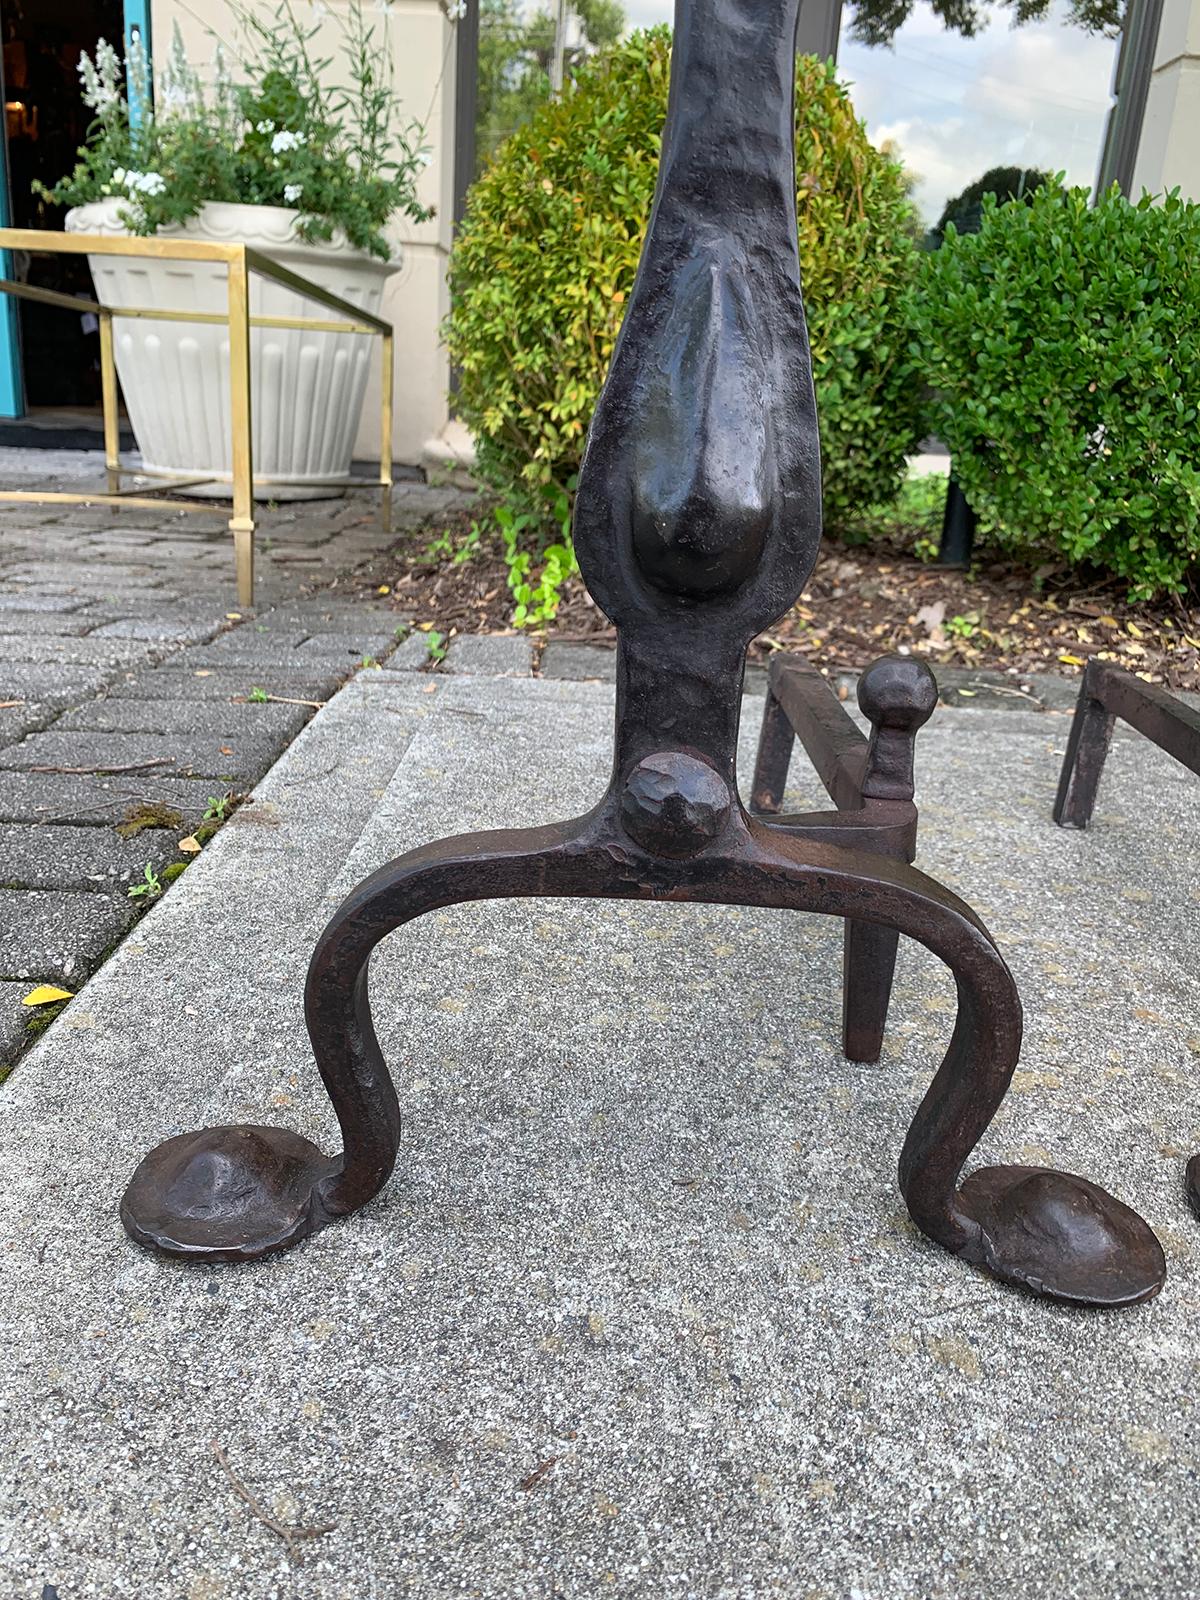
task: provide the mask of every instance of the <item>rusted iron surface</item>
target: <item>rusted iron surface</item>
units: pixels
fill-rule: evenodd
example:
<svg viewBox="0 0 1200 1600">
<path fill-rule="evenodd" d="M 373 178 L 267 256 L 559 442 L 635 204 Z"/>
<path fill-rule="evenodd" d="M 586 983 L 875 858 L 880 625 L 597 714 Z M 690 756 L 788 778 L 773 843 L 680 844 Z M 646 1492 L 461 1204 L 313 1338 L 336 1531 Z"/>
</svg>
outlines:
<svg viewBox="0 0 1200 1600">
<path fill-rule="evenodd" d="M 900 1156 L 900 1186 L 915 1222 L 951 1252 L 1037 1294 L 1091 1305 L 1126 1305 L 1152 1296 L 1163 1283 L 1163 1254 L 1146 1226 L 1100 1189 L 1062 1173 L 1020 1168 L 986 1168 L 957 1189 L 962 1167 L 1002 1100 L 1019 1056 L 1022 1013 L 1013 981 L 991 938 L 967 905 L 904 860 L 856 848 L 844 815 L 771 821 L 748 815 L 736 792 L 735 755 L 745 654 L 750 640 L 793 603 L 812 568 L 820 535 L 819 446 L 799 276 L 792 145 L 794 46 L 799 0 L 678 0 L 671 94 L 655 205 L 637 282 L 590 434 L 575 510 L 575 541 L 585 582 L 620 632 L 614 765 L 610 785 L 591 812 L 565 824 L 444 839 L 393 861 L 354 889 L 322 934 L 310 964 L 305 1011 L 316 1060 L 340 1120 L 345 1149 L 333 1162 L 283 1130 L 223 1128 L 169 1142 L 144 1160 L 126 1194 L 122 1215 L 134 1239 L 170 1253 L 222 1260 L 272 1253 L 364 1206 L 389 1179 L 400 1139 L 398 1099 L 373 1030 L 367 987 L 368 957 L 381 939 L 419 915 L 458 902 L 533 895 L 704 902 L 816 912 L 923 942 L 955 972 L 960 1007 L 949 1049 L 913 1121 Z M 883 803 L 910 781 L 883 670 L 876 735 L 863 759 L 862 794 L 870 783 Z"/>
<path fill-rule="evenodd" d="M 794 743 L 798 737 L 835 805 L 840 845 L 877 852 L 911 864 L 915 856 L 918 815 L 913 802 L 915 736 L 937 705 L 937 686 L 929 667 L 913 658 L 886 657 L 866 669 L 858 685 L 858 701 L 873 730 L 868 740 L 845 710 L 827 680 L 805 659 L 781 654 L 773 659 L 752 789 L 752 806 L 758 814 L 773 814 L 777 825 L 807 839 L 828 837 L 830 816 L 778 816 Z M 881 1053 L 897 955 L 899 933 L 893 928 L 848 919 L 845 925 L 843 975 L 843 1049 L 849 1060 L 876 1062 Z"/>
<path fill-rule="evenodd" d="M 1193 772 L 1200 775 L 1200 713 L 1174 696 L 1120 668 L 1092 658 L 1085 669 L 1064 760 L 1054 810 L 1054 820 L 1061 826 L 1085 830 L 1090 825 L 1102 772 L 1117 718 L 1124 721 Z M 1185 1192 L 1194 1211 L 1200 1216 L 1200 1153 L 1190 1159 L 1185 1172 Z"/>
<path fill-rule="evenodd" d="M 1101 775 L 1117 717 L 1139 731 L 1183 765 L 1200 775 L 1200 713 L 1174 696 L 1120 668 L 1092 658 L 1085 670 L 1060 778 L 1053 819 L 1061 826 L 1085 829 L 1090 822 Z"/>
</svg>

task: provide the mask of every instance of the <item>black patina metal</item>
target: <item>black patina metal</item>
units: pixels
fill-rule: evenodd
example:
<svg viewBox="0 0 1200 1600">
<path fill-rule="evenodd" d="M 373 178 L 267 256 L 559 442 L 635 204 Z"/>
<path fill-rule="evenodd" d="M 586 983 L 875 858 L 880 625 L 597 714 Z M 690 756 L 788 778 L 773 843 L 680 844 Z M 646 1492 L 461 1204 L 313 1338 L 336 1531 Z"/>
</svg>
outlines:
<svg viewBox="0 0 1200 1600">
<path fill-rule="evenodd" d="M 772 660 L 752 790 L 752 810 L 809 839 L 824 838 L 843 847 L 875 852 L 909 864 L 915 858 L 918 816 L 914 802 L 914 739 L 938 703 L 936 682 L 928 666 L 912 658 L 885 657 L 867 669 L 858 682 L 858 703 L 873 728 L 869 739 L 857 728 L 830 684 L 807 660 L 779 653 Z M 849 1060 L 875 1062 L 881 1054 L 900 934 L 894 927 L 848 919 L 845 925 L 843 995 L 843 1049 Z M 838 811 L 834 813 L 778 816 L 794 743 L 798 737 Z"/>
<path fill-rule="evenodd" d="M 1156 1293 L 1165 1273 L 1158 1242 L 1135 1214 L 1088 1182 L 1047 1170 L 997 1166 L 957 1179 L 1003 1097 L 1018 1058 L 1022 1014 L 1013 982 L 989 935 L 966 904 L 902 860 L 845 846 L 853 831 L 835 818 L 794 824 L 751 818 L 737 796 L 734 765 L 745 653 L 750 640 L 794 603 L 813 565 L 821 532 L 818 435 L 799 279 L 792 142 L 796 0 L 678 0 L 671 91 L 656 200 L 637 282 L 590 435 L 575 511 L 575 544 L 591 594 L 619 629 L 615 762 L 608 790 L 587 815 L 560 825 L 447 839 L 402 856 L 355 888 L 321 936 L 310 965 L 305 1009 L 316 1060 L 341 1122 L 345 1150 L 333 1160 L 279 1128 L 219 1128 L 169 1141 L 142 1161 L 125 1196 L 121 1215 L 136 1241 L 169 1253 L 211 1260 L 250 1258 L 280 1249 L 364 1206 L 388 1180 L 398 1149 L 400 1109 L 373 1030 L 367 988 L 368 957 L 380 940 L 418 915 L 457 902 L 532 895 L 710 902 L 807 910 L 905 934 L 922 941 L 954 970 L 960 1007 L 949 1049 L 913 1121 L 900 1158 L 900 1186 L 916 1224 L 949 1251 L 1035 1293 L 1091 1305 L 1128 1305 Z"/>
<path fill-rule="evenodd" d="M 1086 830 L 1091 821 L 1098 788 L 1117 718 L 1137 730 L 1192 772 L 1200 775 L 1200 713 L 1171 694 L 1113 665 L 1091 659 L 1085 669 L 1061 773 L 1053 819 L 1061 826 Z M 1185 1187 L 1192 1208 L 1200 1215 L 1200 1153 L 1192 1157 L 1186 1168 Z"/>
</svg>

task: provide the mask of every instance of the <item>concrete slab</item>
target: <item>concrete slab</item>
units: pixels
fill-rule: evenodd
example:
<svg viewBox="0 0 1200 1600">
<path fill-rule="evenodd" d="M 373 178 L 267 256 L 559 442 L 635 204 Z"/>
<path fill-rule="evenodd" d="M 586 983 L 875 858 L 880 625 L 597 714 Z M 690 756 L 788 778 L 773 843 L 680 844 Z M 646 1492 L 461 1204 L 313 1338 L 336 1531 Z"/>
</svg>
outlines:
<svg viewBox="0 0 1200 1600">
<path fill-rule="evenodd" d="M 342 893 L 395 852 L 455 828 L 529 824 L 583 810 L 602 788 L 610 756 L 611 691 L 603 685 L 364 672 L 311 723 L 242 811 L 16 1068 L 0 1099 L 0 1589 L 21 1594 L 331 1600 L 362 1596 L 873 1600 L 1157 1600 L 1200 1592 L 1196 1343 L 1200 1234 L 1181 1197 L 1182 1155 L 1200 1146 L 1194 939 L 1200 787 L 1138 741 L 1117 741 L 1094 833 L 1063 835 L 1048 821 L 1066 718 L 1020 712 L 989 717 L 939 711 L 921 738 L 922 862 L 985 909 L 1021 984 L 1029 1017 L 1023 1067 L 978 1159 L 1053 1160 L 1109 1184 L 1153 1220 L 1168 1252 L 1172 1278 L 1153 1306 L 1111 1317 L 1058 1310 L 998 1287 L 919 1239 L 906 1221 L 893 1178 L 901 1136 L 951 1031 L 953 986 L 922 950 L 904 948 L 883 1064 L 851 1067 L 838 1054 L 840 928 L 823 920 L 721 908 L 542 901 L 445 909 L 386 943 L 372 967 L 376 1020 L 407 1118 L 397 1177 L 369 1210 L 277 1261 L 215 1271 L 163 1265 L 123 1242 L 116 1203 L 137 1156 L 160 1137 L 218 1120 L 285 1121 L 336 1150 L 337 1135 L 304 1039 L 300 1000 L 311 939 Z M 211 1452 L 212 1440 L 269 1514 L 289 1524 L 333 1524 L 290 1569 L 281 1541 L 252 1514 Z M 798 759 L 792 785 L 798 804 L 817 786 Z M 756 706 L 748 700 L 743 756 L 752 757 Z"/>
<path fill-rule="evenodd" d="M 0 642 L 6 637 L 32 635 L 36 638 L 82 636 L 90 630 L 88 620 L 76 612 L 19 611 L 6 610 L 0 612 Z"/>
<path fill-rule="evenodd" d="M 0 1083 L 6 1074 L 8 1064 L 24 1044 L 26 1037 L 26 1023 L 31 1011 L 22 1005 L 23 996 L 29 992 L 30 984 L 23 982 L 0 982 Z"/>
<path fill-rule="evenodd" d="M 32 702 L 20 701 L 12 705 L 0 706 L 0 745 L 10 744 L 31 732 L 41 729 L 54 720 L 59 713 L 52 708 Z"/>
<path fill-rule="evenodd" d="M 166 650 L 147 642 L 122 639 L 52 637 L 0 636 L 0 660 L 17 664 L 27 663 L 50 664 L 130 670 L 162 657 Z"/>
<path fill-rule="evenodd" d="M 108 690 L 109 698 L 160 699 L 194 703 L 204 701 L 232 702 L 246 697 L 257 687 L 270 694 L 295 699 L 322 701 L 328 698 L 345 679 L 345 674 L 313 665 L 299 672 L 238 666 L 215 669 L 187 669 L 164 667 L 136 674 L 112 685 Z"/>
<path fill-rule="evenodd" d="M 119 674 L 119 670 L 77 666 L 64 667 L 56 663 L 5 662 L 0 665 L 0 698 L 35 702 L 45 706 L 61 708 L 73 704 L 98 693 Z"/>
<path fill-rule="evenodd" d="M 584 643 L 562 643 L 551 641 L 546 645 L 541 662 L 542 677 L 582 681 L 616 682 L 616 650 Z"/>
<path fill-rule="evenodd" d="M 222 780 L 239 789 L 248 789 L 265 772 L 286 742 L 284 737 L 258 737 L 246 731 L 236 736 L 126 732 L 110 733 L 54 731 L 35 733 L 16 744 L 0 749 L 0 771 L 48 772 L 56 768 L 66 769 L 65 775 L 109 774 L 136 782 L 138 766 L 152 776 Z"/>
<path fill-rule="evenodd" d="M 63 888 L 93 892 L 100 888 L 121 896 L 132 882 L 139 880 L 147 863 L 157 871 L 172 862 L 188 860 L 176 847 L 184 829 L 144 829 L 131 839 L 122 839 L 112 827 L 0 823 L 0 884 L 8 888 L 50 889 Z"/>
<path fill-rule="evenodd" d="M 105 893 L 67 893 L 0 889 L 0 978 L 75 984 L 93 970 L 134 919 L 135 911 L 129 900 Z"/>
<path fill-rule="evenodd" d="M 55 731 L 85 731 L 109 733 L 209 734 L 226 743 L 238 737 L 291 739 L 312 713 L 304 707 L 273 703 L 183 702 L 122 698 L 95 700 L 59 715 L 55 723 Z M 0 737 L 4 725 L 0 719 Z"/>
<path fill-rule="evenodd" d="M 87 826 L 110 827 L 123 819 L 131 808 L 141 804 L 161 804 L 177 809 L 190 827 L 200 821 L 207 806 L 207 797 L 223 788 L 217 780 L 170 778 L 133 774 L 99 777 L 34 774 L 23 772 L 0 772 L 0 822 L 77 823 Z"/>
<path fill-rule="evenodd" d="M 475 675 L 509 677 L 529 677 L 533 668 L 533 648 L 529 639 L 521 636 L 483 635 L 463 635 L 452 642 L 440 670 L 451 675 Z"/>
<path fill-rule="evenodd" d="M 211 641 L 227 624 L 223 618 L 202 621 L 177 619 L 166 616 L 127 618 L 104 624 L 94 629 L 89 637 L 157 642 L 161 641 L 184 645 L 198 644 Z"/>
</svg>

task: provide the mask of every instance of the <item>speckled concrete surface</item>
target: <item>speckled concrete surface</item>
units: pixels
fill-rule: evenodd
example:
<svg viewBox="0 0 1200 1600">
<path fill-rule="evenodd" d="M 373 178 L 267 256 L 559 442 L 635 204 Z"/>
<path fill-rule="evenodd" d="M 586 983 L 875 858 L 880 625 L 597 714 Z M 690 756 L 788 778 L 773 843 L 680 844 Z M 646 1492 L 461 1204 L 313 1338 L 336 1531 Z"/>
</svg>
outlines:
<svg viewBox="0 0 1200 1600">
<path fill-rule="evenodd" d="M 1200 785 L 1141 742 L 1118 739 L 1091 836 L 1061 834 L 1048 819 L 1068 718 L 1053 713 L 940 711 L 922 737 L 923 863 L 985 909 L 1027 1001 L 1028 1041 L 1016 1087 L 979 1153 L 986 1159 L 1051 1159 L 1104 1181 L 1141 1209 L 1164 1238 L 1172 1276 L 1152 1307 L 1108 1316 L 1058 1310 L 999 1287 L 920 1240 L 906 1220 L 893 1177 L 902 1132 L 949 1035 L 953 989 L 938 964 L 906 946 L 882 1065 L 849 1066 L 837 1052 L 839 927 L 777 913 L 539 902 L 449 909 L 390 940 L 372 971 L 378 1022 L 407 1117 L 398 1176 L 370 1210 L 282 1259 L 245 1268 L 189 1269 L 154 1261 L 123 1242 L 115 1205 L 133 1163 L 158 1138 L 214 1120 L 284 1120 L 334 1148 L 334 1131 L 302 1033 L 299 994 L 311 939 L 342 892 L 392 853 L 452 828 L 538 822 L 585 807 L 607 772 L 612 690 L 601 684 L 369 674 L 357 678 L 303 733 L 265 783 L 0 1090 L 0 1594 L 177 1600 L 624 1597 L 652 1600 L 1010 1600 L 1178 1600 L 1200 1594 L 1196 1338 L 1200 1323 L 1200 1232 L 1180 1198 L 1182 1155 L 1200 1146 L 1200 994 L 1194 963 Z M 210 1448 L 214 1439 L 269 1514 L 288 1524 L 334 1525 L 290 1565 L 282 1542 L 240 1501 Z M 816 784 L 797 760 L 797 801 L 816 803 Z"/>
</svg>

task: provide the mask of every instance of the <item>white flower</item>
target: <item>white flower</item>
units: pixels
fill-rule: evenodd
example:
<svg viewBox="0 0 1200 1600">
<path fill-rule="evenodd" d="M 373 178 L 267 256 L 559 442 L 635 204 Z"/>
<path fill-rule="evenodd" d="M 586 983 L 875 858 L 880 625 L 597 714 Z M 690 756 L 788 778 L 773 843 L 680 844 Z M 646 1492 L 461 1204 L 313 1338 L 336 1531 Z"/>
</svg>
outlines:
<svg viewBox="0 0 1200 1600">
<path fill-rule="evenodd" d="M 423 169 L 430 167 L 432 160 L 432 153 L 428 150 L 422 150 L 417 153 L 416 160 L 418 166 Z"/>
<path fill-rule="evenodd" d="M 467 10 L 466 0 L 449 0 L 446 9 L 446 14 L 449 20 L 457 23 L 465 17 Z"/>
<path fill-rule="evenodd" d="M 113 174 L 113 180 L 131 193 L 154 196 L 163 193 L 166 187 L 165 179 L 157 172 L 146 173 L 117 167 Z"/>
<path fill-rule="evenodd" d="M 284 197 L 286 204 L 293 205 L 300 199 L 302 192 L 302 185 L 297 183 L 291 183 L 284 186 Z"/>
<path fill-rule="evenodd" d="M 264 120 L 259 122 L 255 126 L 255 131 L 261 134 L 268 134 L 274 131 L 275 125 L 273 121 L 269 120 Z"/>
<path fill-rule="evenodd" d="M 298 148 L 304 143 L 303 135 L 287 130 L 281 130 L 273 135 L 271 142 L 271 148 L 274 154 L 280 154 Z"/>
</svg>

